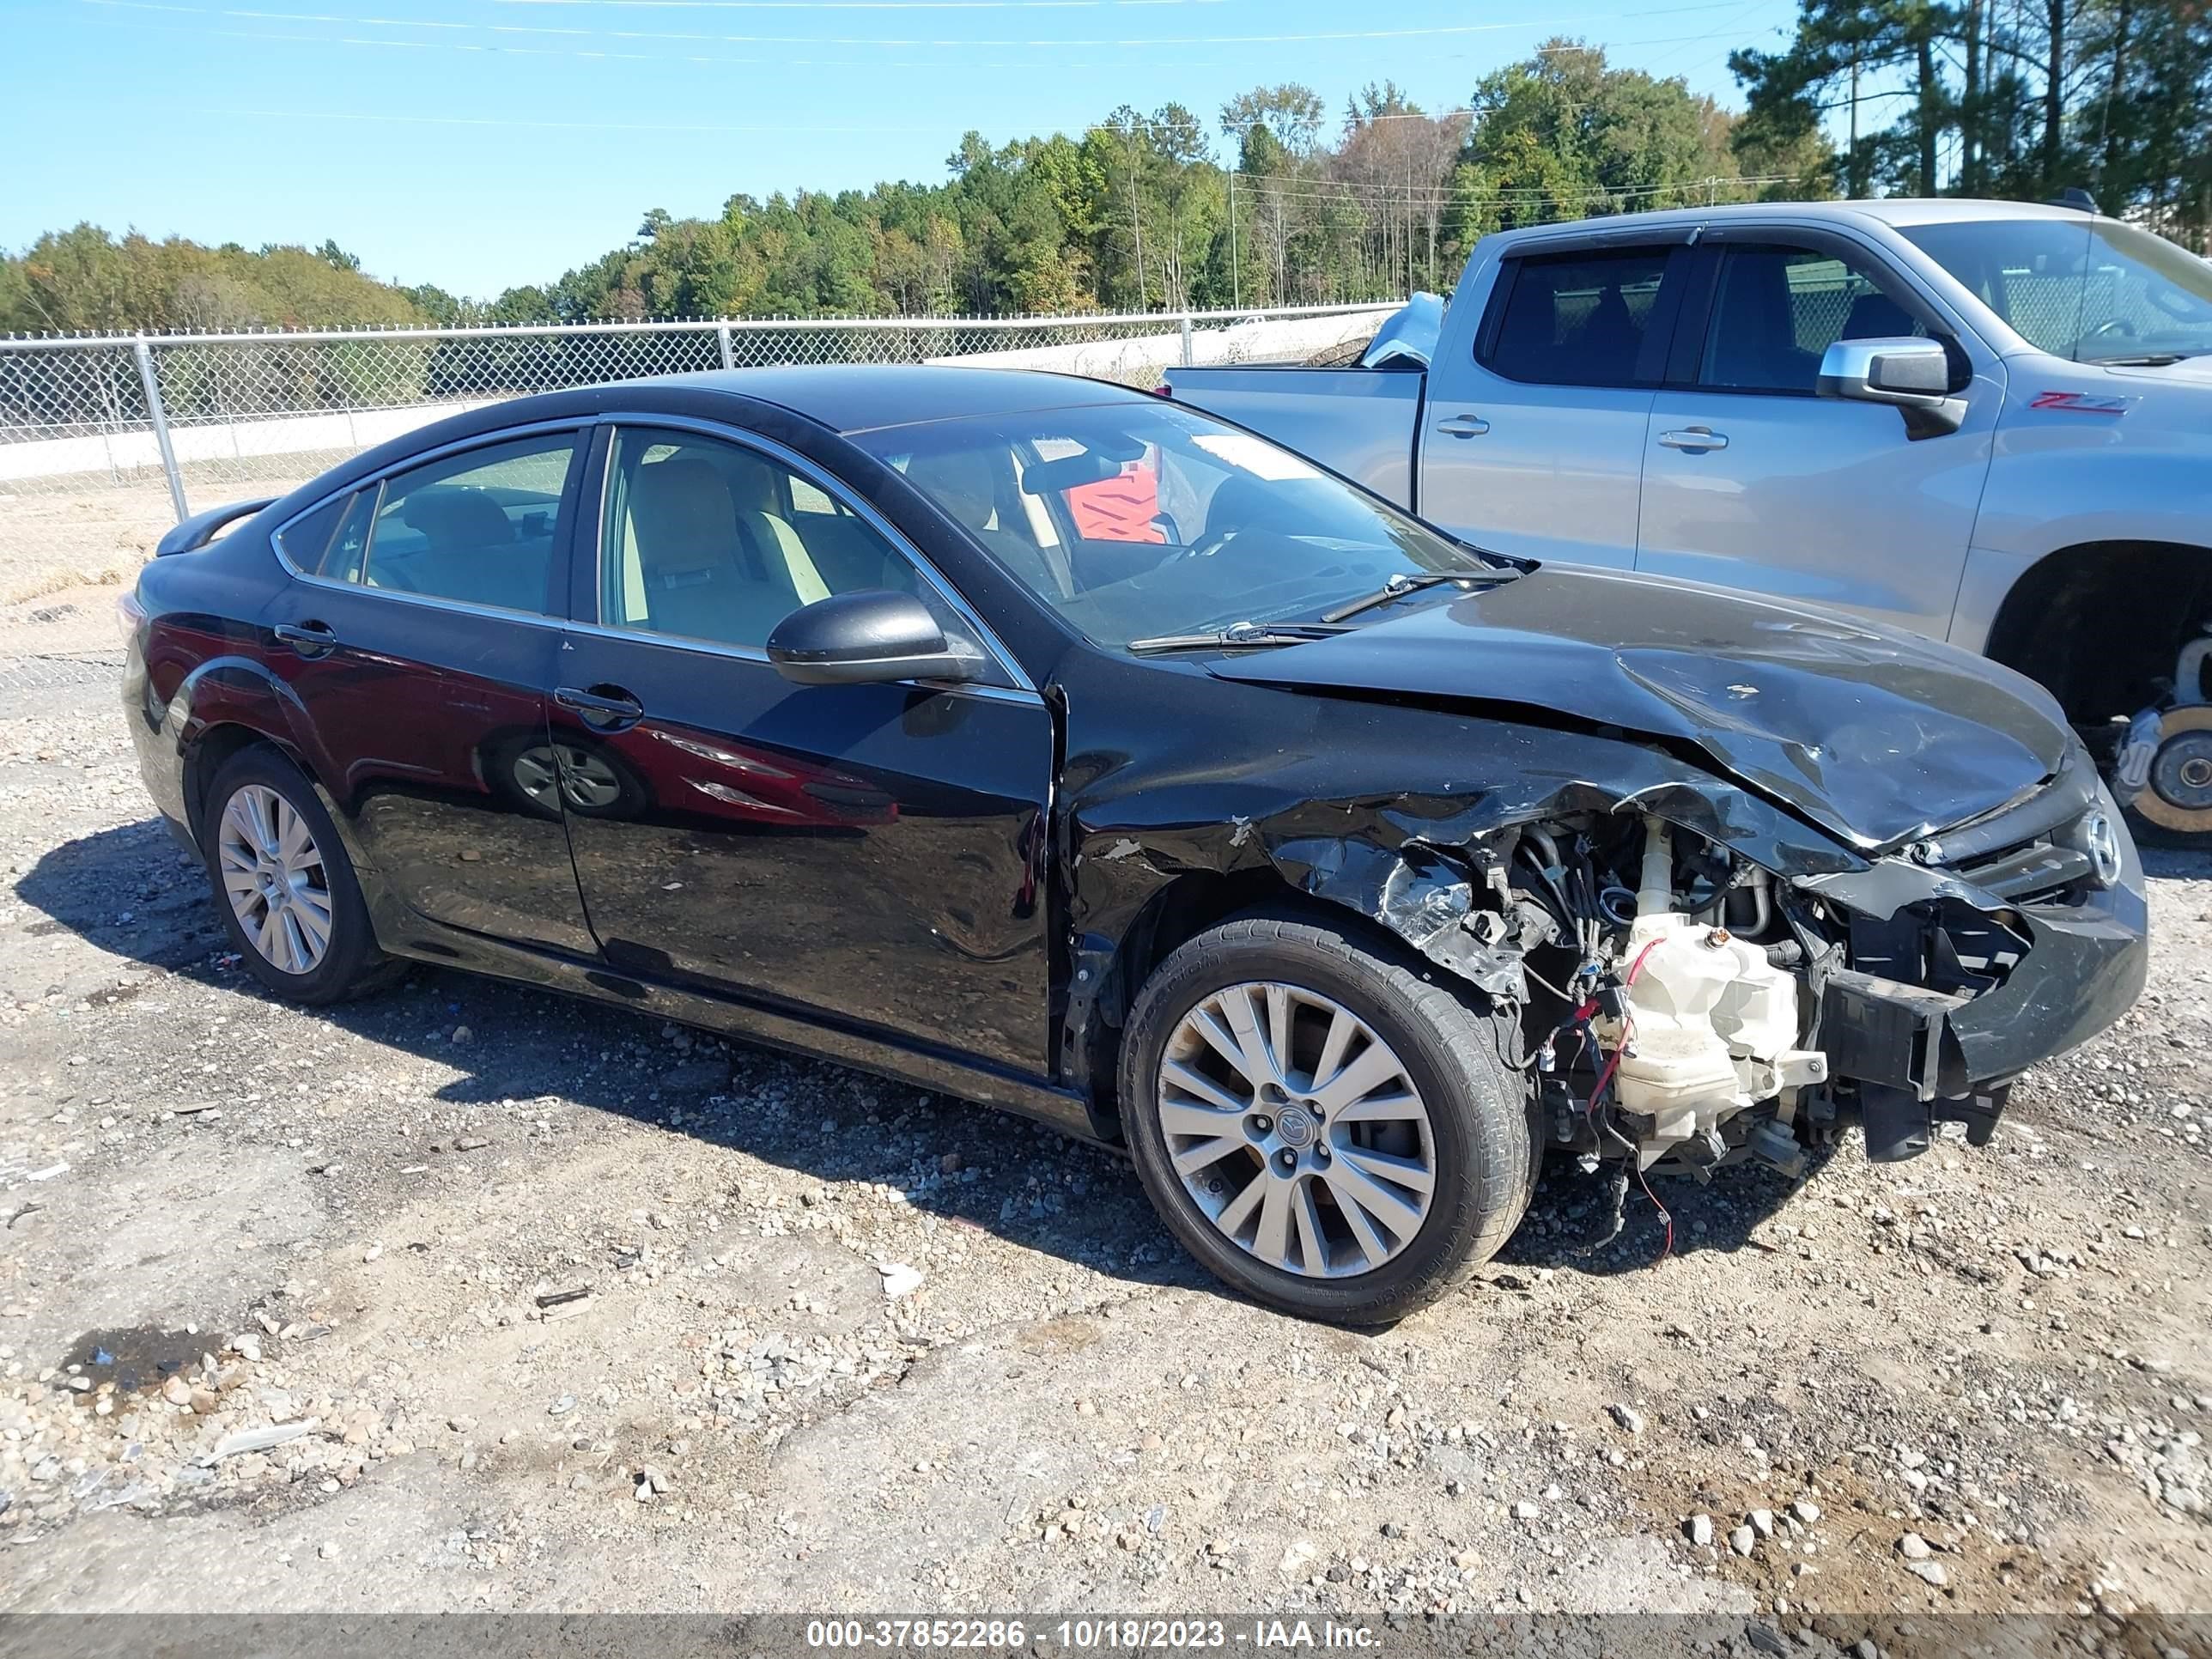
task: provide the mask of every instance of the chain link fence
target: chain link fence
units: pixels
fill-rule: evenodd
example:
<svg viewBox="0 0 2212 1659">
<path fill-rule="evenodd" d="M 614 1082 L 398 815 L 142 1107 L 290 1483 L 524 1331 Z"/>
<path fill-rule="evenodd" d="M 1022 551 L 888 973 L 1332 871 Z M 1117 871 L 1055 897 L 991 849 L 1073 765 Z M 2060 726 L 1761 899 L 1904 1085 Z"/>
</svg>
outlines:
<svg viewBox="0 0 2212 1659">
<path fill-rule="evenodd" d="M 183 514 L 245 495 L 283 494 L 346 457 L 436 419 L 502 399 L 565 387 L 709 369 L 799 364 L 951 362 L 1060 370 L 1150 387 L 1178 363 L 1310 361 L 1366 338 L 1394 307 L 1373 305 L 1228 313 L 1152 313 L 1072 318 L 743 320 L 253 334 L 0 339 L 0 605 L 23 603 L 64 586 L 125 578 Z"/>
</svg>

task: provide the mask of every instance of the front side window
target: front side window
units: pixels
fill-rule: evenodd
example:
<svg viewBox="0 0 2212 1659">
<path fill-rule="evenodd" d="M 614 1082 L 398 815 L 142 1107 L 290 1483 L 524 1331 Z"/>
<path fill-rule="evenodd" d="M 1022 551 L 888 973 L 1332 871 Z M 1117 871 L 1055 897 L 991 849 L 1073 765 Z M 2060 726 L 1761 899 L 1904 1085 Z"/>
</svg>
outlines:
<svg viewBox="0 0 2212 1659">
<path fill-rule="evenodd" d="M 1927 335 L 1925 325 L 1861 268 L 1826 252 L 1778 246 L 1737 246 L 1724 250 L 1699 379 L 1704 386 L 1743 391 L 1814 394 L 1821 358 L 1828 346 L 1838 341 Z"/>
<path fill-rule="evenodd" d="M 2110 222 L 2056 218 L 1972 221 L 1899 227 L 1900 233 L 1976 295 L 2016 332 L 2041 350 L 2087 362 L 2167 359 L 2212 353 L 2212 266 L 2154 234 Z"/>
<path fill-rule="evenodd" d="M 470 450 L 386 478 L 380 489 L 361 491 L 337 522 L 318 568 L 326 578 L 382 590 L 535 613 L 553 611 L 552 584 L 561 504 L 574 454 L 574 434 L 561 432 Z"/>
<path fill-rule="evenodd" d="M 1666 342 L 1650 337 L 1669 250 L 1656 248 L 1525 258 L 1512 261 L 1510 289 L 1485 365 L 1507 379 L 1534 384 L 1627 387 L 1657 384 Z"/>
<path fill-rule="evenodd" d="M 1139 640 L 1225 628 L 1233 623 L 1307 621 L 1402 577 L 1440 573 L 1498 579 L 1501 566 L 1273 444 L 1175 404 L 1151 400 L 945 420 L 854 434 L 853 441 L 896 471 L 1080 634 L 1110 649 Z"/>
<path fill-rule="evenodd" d="M 812 483 L 767 454 L 720 439 L 672 429 L 628 426 L 617 431 L 610 457 L 599 561 L 600 620 L 614 627 L 758 651 L 778 623 L 802 606 L 837 592 L 884 588 L 917 594 L 935 609 L 939 603 L 909 562 L 868 523 Z"/>
</svg>

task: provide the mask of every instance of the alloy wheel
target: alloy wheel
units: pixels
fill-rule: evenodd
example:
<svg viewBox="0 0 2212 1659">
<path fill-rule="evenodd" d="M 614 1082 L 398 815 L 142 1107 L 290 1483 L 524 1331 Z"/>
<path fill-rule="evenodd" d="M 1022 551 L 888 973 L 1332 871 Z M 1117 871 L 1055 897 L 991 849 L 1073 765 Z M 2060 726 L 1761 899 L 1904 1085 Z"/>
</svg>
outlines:
<svg viewBox="0 0 2212 1659">
<path fill-rule="evenodd" d="M 1159 1071 L 1156 1107 L 1171 1163 L 1193 1201 L 1222 1234 L 1267 1266 L 1304 1277 L 1338 1278 L 1372 1272 L 1409 1246 L 1428 1213 L 1437 1180 L 1435 1139 L 1429 1113 L 1401 1059 L 1371 1026 L 1339 1002 L 1309 989 L 1280 982 L 1244 982 L 1208 994 L 1182 1015 L 1166 1043 Z"/>
<path fill-rule="evenodd" d="M 245 936 L 270 963 L 286 974 L 303 975 L 314 970 L 328 952 L 331 939 L 332 904 L 323 856 L 307 821 L 277 791 L 261 784 L 246 784 L 232 794 L 222 815 L 218 836 L 219 863 L 224 890 Z"/>
<path fill-rule="evenodd" d="M 620 800 L 622 783 L 612 768 L 600 757 L 573 744 L 541 744 L 525 750 L 516 756 L 512 769 L 516 785 L 534 803 L 549 812 L 557 812 L 563 803 L 582 810 L 603 810 Z"/>
</svg>

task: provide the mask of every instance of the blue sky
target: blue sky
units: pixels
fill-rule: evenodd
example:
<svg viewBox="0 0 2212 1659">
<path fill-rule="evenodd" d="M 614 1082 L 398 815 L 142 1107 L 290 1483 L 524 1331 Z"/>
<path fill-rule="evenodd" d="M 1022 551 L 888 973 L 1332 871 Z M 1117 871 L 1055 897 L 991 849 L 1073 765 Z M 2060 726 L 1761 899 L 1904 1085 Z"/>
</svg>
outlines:
<svg viewBox="0 0 2212 1659">
<path fill-rule="evenodd" d="M 1361 83 L 1392 77 L 1430 110 L 1460 105 L 1481 74 L 1558 32 L 1606 43 L 1613 57 L 1736 103 L 1725 59 L 1734 46 L 1778 42 L 1796 12 L 1795 0 L 1411 0 L 1381 7 L 1331 0 L 0 0 L 0 58 L 17 67 L 0 109 L 0 151 L 16 163 L 0 191 L 0 247 L 20 249 L 41 231 L 80 222 L 246 246 L 337 239 L 379 276 L 483 296 L 522 281 L 546 281 L 632 237 L 646 209 L 711 215 L 732 192 L 864 186 L 886 176 L 935 182 L 961 133 L 975 127 L 996 142 L 1051 130 L 1078 131 L 1125 101 L 1146 112 L 1176 100 L 1211 120 L 1226 98 L 1261 82 L 1305 82 L 1337 110 Z"/>
</svg>

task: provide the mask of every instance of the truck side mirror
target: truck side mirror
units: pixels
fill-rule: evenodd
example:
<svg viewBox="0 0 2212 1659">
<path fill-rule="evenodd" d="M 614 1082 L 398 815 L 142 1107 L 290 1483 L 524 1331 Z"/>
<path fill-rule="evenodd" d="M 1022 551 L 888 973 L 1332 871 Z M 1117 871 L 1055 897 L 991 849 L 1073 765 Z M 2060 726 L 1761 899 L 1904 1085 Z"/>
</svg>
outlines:
<svg viewBox="0 0 2212 1659">
<path fill-rule="evenodd" d="M 1911 337 L 1837 341 L 1826 348 L 1820 368 L 1817 389 L 1819 396 L 1889 404 L 1899 410 L 1911 438 L 1916 440 L 1955 432 L 1965 421 L 1966 401 L 1954 392 L 1954 372 L 1950 352 L 1942 341 Z"/>
</svg>

